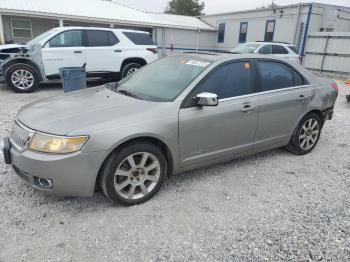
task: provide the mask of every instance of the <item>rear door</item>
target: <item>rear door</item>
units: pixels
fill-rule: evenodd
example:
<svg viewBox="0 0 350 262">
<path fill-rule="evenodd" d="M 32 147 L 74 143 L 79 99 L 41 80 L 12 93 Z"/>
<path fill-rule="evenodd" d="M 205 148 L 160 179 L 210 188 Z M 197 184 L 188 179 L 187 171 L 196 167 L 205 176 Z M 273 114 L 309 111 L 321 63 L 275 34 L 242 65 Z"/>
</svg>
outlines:
<svg viewBox="0 0 350 262">
<path fill-rule="evenodd" d="M 270 44 L 265 44 L 267 45 L 262 45 L 256 52 L 260 54 L 271 55 L 272 53 L 272 45 Z"/>
<path fill-rule="evenodd" d="M 45 72 L 46 76 L 59 75 L 59 69 L 63 67 L 82 67 L 85 62 L 85 48 L 83 45 L 83 37 L 82 30 L 67 30 L 69 31 L 62 32 L 52 38 L 46 43 L 42 49 L 42 55 L 44 67 Z"/>
<path fill-rule="evenodd" d="M 113 32 L 108 30 L 85 30 L 86 48 L 86 69 L 88 73 L 100 73 L 119 72 L 122 62 L 122 49 L 118 48 L 119 40 Z"/>
<path fill-rule="evenodd" d="M 280 45 L 272 45 L 272 53 L 274 56 L 288 58 L 289 56 L 289 51 L 284 46 Z"/>
<path fill-rule="evenodd" d="M 225 64 L 214 70 L 205 79 L 200 82 L 183 108 L 180 109 L 179 116 L 179 142 L 181 163 L 183 167 L 194 166 L 205 162 L 231 158 L 238 154 L 252 150 L 257 125 L 259 110 L 259 94 L 253 94 L 254 76 L 252 65 L 250 61 L 238 61 Z M 201 92 L 208 92 L 217 94 L 219 97 L 219 102 L 218 106 L 212 107 L 199 107 L 194 104 L 192 97 Z"/>
<path fill-rule="evenodd" d="M 260 82 L 260 111 L 259 120 L 256 137 L 256 143 L 258 147 L 262 147 L 282 143 L 288 142 L 301 116 L 308 112 L 310 98 L 312 95 L 313 91 L 306 81 L 295 69 L 284 63 L 272 60 L 258 60 L 257 64 Z"/>
</svg>

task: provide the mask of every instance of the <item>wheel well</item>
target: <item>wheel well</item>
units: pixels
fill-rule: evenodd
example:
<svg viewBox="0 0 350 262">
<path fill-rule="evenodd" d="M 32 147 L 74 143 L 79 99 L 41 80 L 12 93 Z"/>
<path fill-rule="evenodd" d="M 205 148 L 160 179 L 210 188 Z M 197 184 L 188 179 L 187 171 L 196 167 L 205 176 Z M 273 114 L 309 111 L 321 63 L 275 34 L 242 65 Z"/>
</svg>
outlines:
<svg viewBox="0 0 350 262">
<path fill-rule="evenodd" d="M 316 109 L 311 111 L 307 114 L 313 113 L 317 114 L 320 118 L 322 122 L 322 127 L 325 121 L 325 116 L 321 110 L 318 110 Z"/>
<path fill-rule="evenodd" d="M 3 66 L 3 72 L 6 73 L 6 70 L 12 66 L 18 64 L 25 64 L 30 66 L 34 68 L 36 71 L 39 77 L 39 80 L 42 81 L 43 79 L 40 68 L 39 67 L 37 64 L 30 60 L 22 58 L 17 58 L 19 59 L 13 59 L 9 61 L 5 64 Z"/>
<path fill-rule="evenodd" d="M 127 58 L 129 59 L 125 59 L 122 63 L 121 68 L 121 72 L 123 69 L 127 64 L 134 63 L 140 64 L 142 66 L 146 65 L 148 63 L 142 58 Z"/>
<path fill-rule="evenodd" d="M 132 143 L 143 142 L 148 142 L 154 145 L 160 149 L 163 153 L 166 159 L 167 163 L 167 176 L 169 176 L 172 174 L 174 166 L 173 162 L 173 158 L 170 150 L 166 144 L 160 140 L 156 138 L 152 137 L 139 137 L 127 141 L 121 144 L 112 151 L 106 158 L 100 168 L 95 184 L 95 190 L 98 189 L 99 185 L 100 178 L 102 174 L 102 171 L 108 159 L 113 153 L 117 151 L 121 148 L 126 146 Z"/>
</svg>

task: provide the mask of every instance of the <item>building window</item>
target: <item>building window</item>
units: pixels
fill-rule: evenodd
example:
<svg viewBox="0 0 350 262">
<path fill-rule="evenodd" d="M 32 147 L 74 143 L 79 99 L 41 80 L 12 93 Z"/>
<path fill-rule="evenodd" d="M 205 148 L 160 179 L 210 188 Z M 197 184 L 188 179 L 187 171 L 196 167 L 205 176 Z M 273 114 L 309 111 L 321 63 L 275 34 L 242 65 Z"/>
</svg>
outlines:
<svg viewBox="0 0 350 262">
<path fill-rule="evenodd" d="M 12 37 L 15 38 L 32 38 L 32 27 L 31 20 L 21 19 L 11 19 Z"/>
<path fill-rule="evenodd" d="M 275 20 L 268 20 L 266 23 L 265 34 L 264 41 L 267 42 L 272 42 L 274 38 L 275 22 Z"/>
<path fill-rule="evenodd" d="M 218 38 L 218 43 L 224 43 L 225 33 L 225 23 L 221 23 L 220 25 L 219 23 Z"/>
<path fill-rule="evenodd" d="M 239 39 L 239 43 L 245 43 L 247 38 L 247 32 L 248 26 L 248 22 L 241 22 L 240 25 Z"/>
<path fill-rule="evenodd" d="M 53 28 L 55 28 L 59 27 L 59 22 L 53 22 Z M 63 26 L 66 27 L 71 26 L 69 25 L 71 24 L 67 23 L 64 22 Z"/>
</svg>

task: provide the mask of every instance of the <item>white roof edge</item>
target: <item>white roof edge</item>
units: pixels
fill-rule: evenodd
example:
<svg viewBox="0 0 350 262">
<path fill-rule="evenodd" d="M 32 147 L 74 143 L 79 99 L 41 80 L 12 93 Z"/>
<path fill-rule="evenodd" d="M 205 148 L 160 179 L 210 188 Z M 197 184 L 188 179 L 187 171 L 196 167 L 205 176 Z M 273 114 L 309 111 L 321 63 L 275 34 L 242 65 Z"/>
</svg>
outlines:
<svg viewBox="0 0 350 262">
<path fill-rule="evenodd" d="M 84 21 L 88 20 L 92 22 L 103 23 L 115 23 L 125 25 L 134 25 L 142 27 L 157 27 L 174 28 L 179 29 L 198 30 L 198 27 L 191 26 L 177 25 L 173 24 L 161 23 L 140 22 L 127 20 L 110 19 L 106 19 L 95 17 L 82 16 L 68 15 L 56 13 L 36 12 L 32 11 L 20 10 L 8 9 L 0 8 L 0 13 L 7 15 L 19 15 L 17 16 L 26 15 L 32 15 L 38 17 L 43 17 L 53 19 L 68 19 Z M 216 29 L 207 24 L 200 19 L 195 18 L 209 27 L 199 27 L 199 29 L 206 31 L 216 31 Z"/>
</svg>

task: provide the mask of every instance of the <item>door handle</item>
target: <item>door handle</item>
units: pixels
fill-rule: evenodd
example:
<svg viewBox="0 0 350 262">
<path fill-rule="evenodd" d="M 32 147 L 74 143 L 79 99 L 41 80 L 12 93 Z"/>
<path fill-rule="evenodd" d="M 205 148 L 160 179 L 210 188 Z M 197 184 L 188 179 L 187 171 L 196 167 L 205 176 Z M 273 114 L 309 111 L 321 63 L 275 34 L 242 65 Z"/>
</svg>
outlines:
<svg viewBox="0 0 350 262">
<path fill-rule="evenodd" d="M 309 97 L 307 96 L 301 95 L 298 97 L 298 100 L 299 102 L 303 102 L 307 100 Z"/>
<path fill-rule="evenodd" d="M 114 50 L 114 52 L 119 53 L 123 51 L 119 49 L 115 49 L 117 50 Z"/>
<path fill-rule="evenodd" d="M 83 52 L 79 50 L 78 50 L 73 52 L 76 54 L 81 54 Z"/>
<path fill-rule="evenodd" d="M 257 109 L 256 106 L 246 105 L 244 107 L 239 110 L 244 113 L 248 113 L 256 110 Z"/>
</svg>

